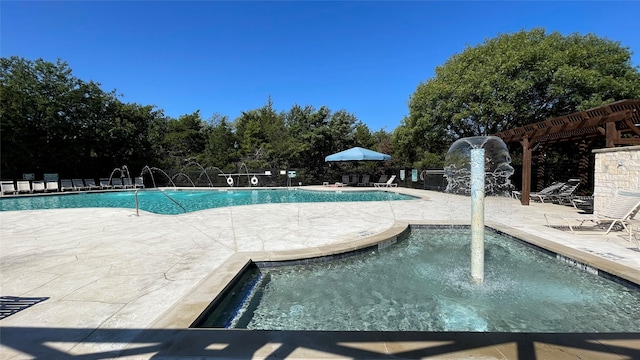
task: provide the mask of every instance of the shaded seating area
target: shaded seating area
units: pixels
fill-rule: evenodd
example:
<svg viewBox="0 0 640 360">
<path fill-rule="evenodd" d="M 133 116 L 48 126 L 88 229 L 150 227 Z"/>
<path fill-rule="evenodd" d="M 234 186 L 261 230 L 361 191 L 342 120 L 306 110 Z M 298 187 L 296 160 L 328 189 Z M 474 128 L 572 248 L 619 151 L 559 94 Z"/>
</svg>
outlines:
<svg viewBox="0 0 640 360">
<path fill-rule="evenodd" d="M 578 144 L 578 152 L 574 155 L 579 164 L 576 174 L 584 185 L 588 182 L 589 174 L 589 158 L 597 139 L 603 138 L 606 148 L 613 148 L 617 146 L 640 145 L 640 99 L 625 99 L 590 109 L 499 132 L 491 135 L 499 137 L 507 144 L 518 143 L 522 146 L 522 181 L 520 201 L 522 205 L 529 205 L 530 199 L 534 199 L 530 194 L 532 182 L 532 163 L 544 164 L 544 155 L 546 148 L 558 143 L 573 143 Z M 533 157 L 536 150 L 538 157 Z M 538 182 L 543 178 L 538 176 Z"/>
</svg>

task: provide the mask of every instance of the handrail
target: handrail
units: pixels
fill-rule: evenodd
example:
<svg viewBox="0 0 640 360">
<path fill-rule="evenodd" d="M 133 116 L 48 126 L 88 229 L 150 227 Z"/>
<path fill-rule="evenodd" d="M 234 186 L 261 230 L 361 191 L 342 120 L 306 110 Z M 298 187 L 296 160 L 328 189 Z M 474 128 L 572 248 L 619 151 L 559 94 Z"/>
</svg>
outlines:
<svg viewBox="0 0 640 360">
<path fill-rule="evenodd" d="M 170 200 L 181 208 L 184 212 L 184 213 L 188 213 L 187 212 L 186 208 L 182 206 L 182 205 L 165 193 L 163 190 L 159 190 L 160 192 Z"/>
</svg>

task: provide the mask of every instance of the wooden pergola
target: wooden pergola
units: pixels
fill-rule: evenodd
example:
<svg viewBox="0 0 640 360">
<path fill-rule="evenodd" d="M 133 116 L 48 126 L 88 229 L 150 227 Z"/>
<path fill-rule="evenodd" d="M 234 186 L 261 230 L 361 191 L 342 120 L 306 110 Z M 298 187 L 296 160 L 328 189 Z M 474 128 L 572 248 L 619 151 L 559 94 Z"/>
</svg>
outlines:
<svg viewBox="0 0 640 360">
<path fill-rule="evenodd" d="M 640 98 L 631 100 L 623 100 L 588 110 L 574 113 L 498 133 L 493 135 L 502 138 L 505 143 L 519 142 L 522 146 L 523 151 L 521 205 L 530 205 L 532 152 L 540 146 L 563 142 L 579 142 L 592 141 L 597 138 L 606 137 L 606 147 L 614 147 L 620 145 L 640 145 Z M 586 146 L 581 146 L 580 150 L 582 158 L 588 156 Z M 626 133 L 630 133 L 632 137 L 622 137 Z"/>
</svg>

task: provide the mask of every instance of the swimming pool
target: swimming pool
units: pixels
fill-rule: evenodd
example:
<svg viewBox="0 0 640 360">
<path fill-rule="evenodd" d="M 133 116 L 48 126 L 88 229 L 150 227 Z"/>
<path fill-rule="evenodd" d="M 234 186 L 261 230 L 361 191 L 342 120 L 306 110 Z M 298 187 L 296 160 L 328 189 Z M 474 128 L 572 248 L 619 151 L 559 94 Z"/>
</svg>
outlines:
<svg viewBox="0 0 640 360">
<path fill-rule="evenodd" d="M 294 266 L 253 268 L 212 310 L 199 319 L 195 327 L 219 327 L 274 330 L 375 331 L 469 331 L 492 332 L 640 332 L 640 293 L 637 288 L 628 287 L 571 266 L 516 239 L 489 230 L 485 232 L 486 250 L 485 282 L 478 284 L 470 283 L 470 228 L 416 228 L 412 227 L 410 236 L 394 245 L 339 260 Z"/>
<path fill-rule="evenodd" d="M 195 190 L 142 190 L 137 193 L 139 209 L 159 214 L 177 214 L 221 207 L 273 203 L 326 202 L 379 201 L 418 199 L 416 197 L 392 192 L 378 191 L 315 191 L 296 189 L 224 190 L 199 189 Z M 135 208 L 136 198 L 135 191 L 112 191 L 108 192 L 85 192 L 55 195 L 14 197 L 0 199 L 0 211 L 71 208 L 101 207 L 122 208 Z"/>
</svg>

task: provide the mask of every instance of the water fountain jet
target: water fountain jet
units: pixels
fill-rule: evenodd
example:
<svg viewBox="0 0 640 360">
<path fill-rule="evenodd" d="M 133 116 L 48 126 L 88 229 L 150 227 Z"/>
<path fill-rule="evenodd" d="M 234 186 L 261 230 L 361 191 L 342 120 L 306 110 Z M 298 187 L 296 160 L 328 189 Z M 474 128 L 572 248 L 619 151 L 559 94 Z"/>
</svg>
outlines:
<svg viewBox="0 0 640 360">
<path fill-rule="evenodd" d="M 451 145 L 445 159 L 445 176 L 448 182 L 446 192 L 470 194 L 472 202 L 472 221 L 471 228 L 472 232 L 471 247 L 471 282 L 480 283 L 484 281 L 484 202 L 485 192 L 491 194 L 504 194 L 509 192 L 512 187 L 509 178 L 514 171 L 510 164 L 511 159 L 506 146 L 502 139 L 494 136 L 478 136 L 459 139 Z"/>
</svg>

